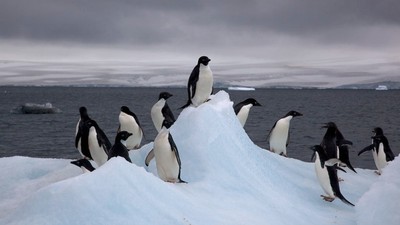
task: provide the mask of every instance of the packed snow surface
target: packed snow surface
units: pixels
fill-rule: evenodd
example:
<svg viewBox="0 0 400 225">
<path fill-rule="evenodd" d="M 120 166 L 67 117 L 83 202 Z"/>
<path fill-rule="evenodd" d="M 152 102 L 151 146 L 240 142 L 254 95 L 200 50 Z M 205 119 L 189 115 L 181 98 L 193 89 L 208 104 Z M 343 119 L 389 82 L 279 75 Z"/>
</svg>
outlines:
<svg viewBox="0 0 400 225">
<path fill-rule="evenodd" d="M 190 107 L 183 110 L 176 122 L 170 129 L 179 150 L 182 163 L 182 179 L 189 182 L 176 184 L 164 182 L 158 178 L 154 159 L 147 168 L 143 161 L 153 144 L 149 143 L 139 150 L 129 152 L 134 163 L 130 164 L 123 158 L 114 158 L 92 172 L 83 174 L 80 168 L 70 164 L 71 159 L 46 159 L 23 157 L 0 158 L 0 191 L 0 224 L 49 224 L 53 225 L 70 224 L 245 224 L 294 224 L 298 225 L 321 224 L 386 224 L 400 224 L 400 219 L 397 206 L 400 201 L 400 163 L 397 158 L 385 168 L 382 175 L 378 176 L 371 170 L 357 168 L 357 174 L 350 171 L 346 173 L 339 172 L 339 176 L 345 180 L 340 183 L 342 194 L 357 206 L 351 207 L 337 199 L 332 202 L 323 201 L 320 196 L 323 192 L 316 178 L 313 164 L 279 156 L 257 146 L 251 141 L 235 116 L 228 94 L 222 91 L 212 96 L 212 100 L 196 108 Z M 51 146 L 48 151 L 57 151 L 57 146 Z"/>
</svg>

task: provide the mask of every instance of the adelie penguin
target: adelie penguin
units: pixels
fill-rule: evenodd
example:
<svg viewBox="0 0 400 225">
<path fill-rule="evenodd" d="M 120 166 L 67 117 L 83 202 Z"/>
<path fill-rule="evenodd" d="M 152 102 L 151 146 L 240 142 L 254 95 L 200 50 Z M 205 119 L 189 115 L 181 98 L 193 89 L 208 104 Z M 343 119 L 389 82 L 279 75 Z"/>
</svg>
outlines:
<svg viewBox="0 0 400 225">
<path fill-rule="evenodd" d="M 79 151 L 83 157 L 94 161 L 99 166 L 103 165 L 108 159 L 108 152 L 111 147 L 111 143 L 110 142 L 105 134 L 99 126 L 96 121 L 92 120 L 88 115 L 86 107 L 80 107 L 80 119 L 78 122 L 76 129 L 75 142 L 75 146 Z"/>
<path fill-rule="evenodd" d="M 74 161 L 71 161 L 70 163 L 77 166 L 82 169 L 83 172 L 86 173 L 94 171 L 95 169 L 90 162 L 90 161 L 85 158 L 77 160 Z"/>
<path fill-rule="evenodd" d="M 270 151 L 271 151 L 277 154 L 287 157 L 287 153 L 286 149 L 288 145 L 290 137 L 290 133 L 289 131 L 290 125 L 290 121 L 295 117 L 302 116 L 302 114 L 298 112 L 294 111 L 289 111 L 286 115 L 277 121 L 275 123 L 269 133 L 267 137 L 269 140 L 270 147 Z"/>
<path fill-rule="evenodd" d="M 234 108 L 234 111 L 242 126 L 243 128 L 247 120 L 251 107 L 256 106 L 261 106 L 261 104 L 257 102 L 254 98 L 249 98 L 245 100 L 236 104 L 233 108 Z"/>
<path fill-rule="evenodd" d="M 129 154 L 128 150 L 125 145 L 127 140 L 127 139 L 133 134 L 126 131 L 122 131 L 118 133 L 117 133 L 114 144 L 110 150 L 108 160 L 112 158 L 113 157 L 121 157 L 125 158 L 128 162 L 132 162 L 129 156 Z"/>
<path fill-rule="evenodd" d="M 348 145 L 352 145 L 351 141 L 346 140 L 334 122 L 328 122 L 321 128 L 327 128 L 326 132 L 321 143 L 321 145 L 324 150 L 329 158 L 337 158 L 341 161 L 341 165 L 345 165 L 350 169 L 356 173 L 355 169 L 353 167 L 350 162 L 349 158 L 349 154 Z"/>
<path fill-rule="evenodd" d="M 370 137 L 372 138 L 372 144 L 366 147 L 359 152 L 358 155 L 359 156 L 363 153 L 367 151 L 371 151 L 372 150 L 373 159 L 377 169 L 376 174 L 381 175 L 382 173 L 382 169 L 387 166 L 388 162 L 394 160 L 395 157 L 389 145 L 388 139 L 384 136 L 382 128 L 378 127 L 377 127 L 373 129 L 374 136 Z"/>
<path fill-rule="evenodd" d="M 178 150 L 176 145 L 168 129 L 171 125 L 168 121 L 164 120 L 162 128 L 154 140 L 154 144 L 152 152 L 146 158 L 146 164 L 147 166 L 153 154 L 155 158 L 157 171 L 159 178 L 166 182 L 179 183 L 187 183 L 181 179 L 181 162 Z"/>
<path fill-rule="evenodd" d="M 173 95 L 167 92 L 162 92 L 159 94 L 159 98 L 157 102 L 152 106 L 151 111 L 151 117 L 154 125 L 158 133 L 161 130 L 163 121 L 166 120 L 170 123 L 172 124 L 175 122 L 175 118 L 171 110 L 166 101 Z"/>
<path fill-rule="evenodd" d="M 143 131 L 138 119 L 136 115 L 126 106 L 122 106 L 120 111 L 119 118 L 119 127 L 118 132 L 125 131 L 126 131 L 132 134 L 126 141 L 126 146 L 128 150 L 137 149 L 139 148 L 142 140 L 143 135 Z"/>
<path fill-rule="evenodd" d="M 354 204 L 347 200 L 342 194 L 340 190 L 339 184 L 339 180 L 337 174 L 337 164 L 341 161 L 336 158 L 329 158 L 322 146 L 316 145 L 312 147 L 315 153 L 315 169 L 318 180 L 322 188 L 326 194 L 320 196 L 326 201 L 331 202 L 337 197 L 343 202 L 349 205 L 354 206 Z"/>
<path fill-rule="evenodd" d="M 209 100 L 210 95 L 212 94 L 213 88 L 213 74 L 209 66 L 210 59 L 206 56 L 201 56 L 198 60 L 197 64 L 192 71 L 188 81 L 187 88 L 188 98 L 187 102 L 181 109 L 185 108 L 192 104 L 195 108 L 196 107 Z"/>
</svg>

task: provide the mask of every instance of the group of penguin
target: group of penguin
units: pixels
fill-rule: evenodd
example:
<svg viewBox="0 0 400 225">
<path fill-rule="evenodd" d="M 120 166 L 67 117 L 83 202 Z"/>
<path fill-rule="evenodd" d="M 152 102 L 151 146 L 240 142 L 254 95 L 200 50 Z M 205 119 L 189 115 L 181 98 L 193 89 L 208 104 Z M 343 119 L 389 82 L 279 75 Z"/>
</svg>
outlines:
<svg viewBox="0 0 400 225">
<path fill-rule="evenodd" d="M 70 162 L 87 172 L 91 172 L 95 169 L 88 160 L 93 160 L 99 167 L 113 157 L 122 157 L 131 162 L 128 151 L 139 148 L 143 135 L 143 131 L 136 115 L 126 106 L 122 106 L 119 116 L 119 127 L 113 146 L 105 134 L 94 120 L 89 117 L 85 107 L 79 108 L 80 118 L 76 126 L 75 141 L 75 146 L 84 158 Z M 352 142 L 346 140 L 337 127 L 335 123 L 329 122 L 323 127 L 327 129 L 321 144 L 311 147 L 315 155 L 315 169 L 318 180 L 326 195 L 320 195 L 325 200 L 331 202 L 337 197 L 347 204 L 354 206 L 354 204 L 347 200 L 340 191 L 337 170 L 346 171 L 341 167 L 347 167 L 356 173 L 350 162 L 348 147 Z M 181 177 L 181 162 L 178 150 L 169 129 L 176 120 L 166 101 L 172 95 L 167 92 L 160 92 L 158 100 L 151 109 L 151 118 L 158 133 L 154 141 L 153 149 L 148 154 L 145 160 L 146 167 L 154 157 L 159 178 L 166 182 L 179 183 L 186 183 Z M 183 109 L 189 106 L 196 107 L 208 101 L 213 91 L 213 75 L 209 65 L 210 59 L 206 56 L 201 56 L 192 71 L 188 80 L 187 87 L 188 101 L 180 108 Z M 268 137 L 271 152 L 287 157 L 287 148 L 290 134 L 289 129 L 291 119 L 303 115 L 295 111 L 290 111 L 273 125 Z M 372 151 L 375 164 L 378 170 L 376 173 L 380 175 L 388 162 L 394 159 L 394 155 L 390 148 L 388 141 L 381 128 L 377 127 L 373 130 L 375 134 L 372 138 L 372 144 L 366 147 L 357 154 L 359 155 L 367 151 Z M 245 125 L 251 106 L 262 106 L 253 98 L 249 98 L 233 106 L 233 109 L 241 125 Z"/>
</svg>

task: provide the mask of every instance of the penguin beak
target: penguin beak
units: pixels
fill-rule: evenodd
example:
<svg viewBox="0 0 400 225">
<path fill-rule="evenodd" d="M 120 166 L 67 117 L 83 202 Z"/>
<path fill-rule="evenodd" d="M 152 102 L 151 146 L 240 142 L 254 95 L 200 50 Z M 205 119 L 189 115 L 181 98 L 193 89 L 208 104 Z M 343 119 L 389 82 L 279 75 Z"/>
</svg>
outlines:
<svg viewBox="0 0 400 225">
<path fill-rule="evenodd" d="M 328 128 L 329 127 L 329 123 L 324 123 L 324 125 L 320 128 Z"/>
</svg>

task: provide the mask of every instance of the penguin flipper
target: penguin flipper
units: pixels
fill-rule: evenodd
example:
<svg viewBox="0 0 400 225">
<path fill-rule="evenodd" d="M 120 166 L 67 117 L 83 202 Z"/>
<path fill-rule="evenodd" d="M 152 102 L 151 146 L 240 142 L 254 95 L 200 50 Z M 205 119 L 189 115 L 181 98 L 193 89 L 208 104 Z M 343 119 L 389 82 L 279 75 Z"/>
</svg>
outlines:
<svg viewBox="0 0 400 225">
<path fill-rule="evenodd" d="M 346 145 L 352 145 L 354 144 L 350 141 L 346 140 L 343 139 L 343 140 L 338 141 L 337 145 L 339 146 Z"/>
<path fill-rule="evenodd" d="M 93 159 L 90 152 L 89 147 L 89 133 L 90 127 L 88 126 L 84 126 L 82 127 L 81 140 L 81 152 L 83 156 L 87 157 L 87 158 L 92 160 Z"/>
<path fill-rule="evenodd" d="M 337 171 L 335 167 L 332 167 L 328 166 L 327 169 L 330 181 L 331 186 L 334 193 L 336 197 L 337 197 L 343 202 L 352 206 L 354 206 L 354 204 L 349 201 L 342 195 L 340 190 L 338 178 L 337 173 Z"/>
<path fill-rule="evenodd" d="M 109 140 L 103 131 L 97 126 L 96 125 L 97 139 L 99 146 L 103 146 L 102 147 L 105 151 L 108 154 L 112 146 L 111 142 Z"/>
<path fill-rule="evenodd" d="M 171 134 L 169 134 L 168 139 L 171 146 L 171 149 L 174 153 L 178 163 L 179 167 L 181 166 L 181 162 L 178 150 L 176 145 L 173 139 Z"/>
<path fill-rule="evenodd" d="M 372 144 L 366 147 L 360 151 L 358 152 L 358 156 L 359 156 L 363 153 L 367 151 L 371 151 L 374 147 L 374 144 Z"/>
<path fill-rule="evenodd" d="M 385 138 L 387 137 L 383 137 L 382 140 L 382 141 L 384 145 L 384 150 L 386 157 L 386 161 L 388 162 L 394 160 L 395 157 L 393 152 L 392 151 L 390 147 L 387 139 Z"/>
<path fill-rule="evenodd" d="M 148 154 L 145 159 L 145 165 L 148 166 L 149 166 L 150 161 L 155 157 L 154 153 L 154 149 L 152 149 Z"/>
<path fill-rule="evenodd" d="M 199 74 L 200 70 L 198 65 L 196 65 L 192 71 L 188 81 L 188 95 L 189 99 L 193 98 L 196 92 L 196 86 L 197 82 L 199 79 Z"/>
<path fill-rule="evenodd" d="M 75 137 L 75 147 L 78 148 L 79 139 L 82 137 L 81 130 L 79 129 Z"/>
<path fill-rule="evenodd" d="M 194 96 L 196 91 L 196 84 L 199 78 L 199 65 L 196 65 L 192 71 L 190 77 L 189 77 L 187 86 L 188 100 L 186 104 L 179 108 L 179 109 L 183 109 L 187 107 L 192 103 L 191 100 Z"/>
</svg>

